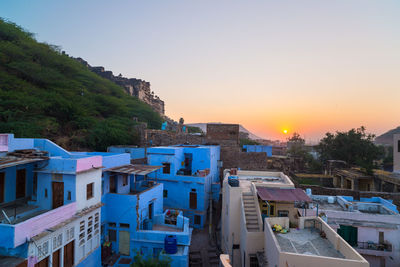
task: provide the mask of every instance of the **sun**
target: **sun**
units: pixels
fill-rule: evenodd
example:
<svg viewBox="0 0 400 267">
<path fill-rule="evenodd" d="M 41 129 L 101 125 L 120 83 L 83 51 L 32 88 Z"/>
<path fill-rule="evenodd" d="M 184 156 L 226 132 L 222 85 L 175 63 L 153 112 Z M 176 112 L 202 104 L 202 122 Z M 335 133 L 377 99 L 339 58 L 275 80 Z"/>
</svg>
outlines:
<svg viewBox="0 0 400 267">
<path fill-rule="evenodd" d="M 287 134 L 288 132 L 287 128 L 286 130 L 285 128 L 283 131 L 284 134 Z"/>
</svg>

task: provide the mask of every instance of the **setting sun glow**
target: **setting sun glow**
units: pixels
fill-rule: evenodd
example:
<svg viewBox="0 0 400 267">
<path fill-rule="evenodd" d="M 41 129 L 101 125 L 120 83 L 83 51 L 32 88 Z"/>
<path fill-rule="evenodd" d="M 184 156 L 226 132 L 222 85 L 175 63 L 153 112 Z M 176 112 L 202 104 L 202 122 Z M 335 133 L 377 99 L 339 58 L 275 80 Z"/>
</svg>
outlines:
<svg viewBox="0 0 400 267">
<path fill-rule="evenodd" d="M 287 128 L 286 130 L 285 128 L 283 131 L 284 134 L 287 134 L 288 132 Z"/>
</svg>

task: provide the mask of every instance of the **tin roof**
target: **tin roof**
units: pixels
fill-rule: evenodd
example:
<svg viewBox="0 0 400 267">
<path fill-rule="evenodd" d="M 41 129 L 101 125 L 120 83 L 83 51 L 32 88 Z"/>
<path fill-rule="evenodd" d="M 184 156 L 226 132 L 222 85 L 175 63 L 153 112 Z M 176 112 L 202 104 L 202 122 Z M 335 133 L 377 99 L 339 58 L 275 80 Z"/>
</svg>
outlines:
<svg viewBox="0 0 400 267">
<path fill-rule="evenodd" d="M 141 165 L 127 164 L 129 165 L 124 165 L 106 169 L 103 171 L 107 171 L 121 173 L 129 174 L 142 175 L 146 175 L 153 172 L 158 170 L 159 169 L 163 168 L 163 166 L 155 166 L 145 165 Z"/>
<path fill-rule="evenodd" d="M 283 201 L 288 202 L 301 201 L 310 202 L 312 201 L 305 193 L 302 189 L 298 188 L 293 189 L 271 188 L 261 187 L 257 187 L 257 191 L 258 195 L 262 200 L 271 201 Z"/>
<path fill-rule="evenodd" d="M 11 156 L 7 156 L 5 157 L 0 157 L 0 169 L 6 168 L 18 165 L 30 163 L 40 161 L 46 160 L 46 158 L 22 158 Z"/>
</svg>

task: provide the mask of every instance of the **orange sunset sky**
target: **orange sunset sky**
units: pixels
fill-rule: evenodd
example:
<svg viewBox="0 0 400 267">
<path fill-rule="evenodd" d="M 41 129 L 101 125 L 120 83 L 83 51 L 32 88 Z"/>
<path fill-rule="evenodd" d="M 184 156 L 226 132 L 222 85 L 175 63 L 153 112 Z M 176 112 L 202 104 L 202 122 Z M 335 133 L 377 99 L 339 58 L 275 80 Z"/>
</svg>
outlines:
<svg viewBox="0 0 400 267">
<path fill-rule="evenodd" d="M 212 122 L 239 123 L 258 136 L 270 139 L 286 139 L 282 129 L 288 129 L 289 133 L 298 132 L 309 141 L 317 142 L 327 131 L 346 130 L 364 125 L 368 131 L 379 135 L 400 125 L 400 1 L 345 0 L 331 1 L 235 1 L 119 1 L 117 5 L 110 1 L 42 1 L 16 1 L 0 4 L 0 16 L 8 19 L 35 33 L 37 40 L 59 45 L 72 56 L 85 58 L 91 65 L 101 65 L 117 74 L 138 78 L 151 82 L 152 88 L 166 103 L 166 114 L 177 121 L 182 116 L 187 123 Z"/>
</svg>

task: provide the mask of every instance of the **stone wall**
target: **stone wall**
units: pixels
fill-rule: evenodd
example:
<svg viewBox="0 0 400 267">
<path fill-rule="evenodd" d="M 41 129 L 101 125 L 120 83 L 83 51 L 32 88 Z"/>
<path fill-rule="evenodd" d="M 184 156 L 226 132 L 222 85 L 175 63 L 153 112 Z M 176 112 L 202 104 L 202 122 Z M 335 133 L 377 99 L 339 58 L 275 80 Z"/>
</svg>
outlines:
<svg viewBox="0 0 400 267">
<path fill-rule="evenodd" d="M 132 96 L 138 97 L 142 101 L 150 105 L 153 109 L 155 111 L 163 115 L 165 114 L 165 106 L 164 102 L 156 95 L 154 93 L 150 88 L 150 83 L 140 79 L 132 78 L 126 78 L 121 75 L 117 76 L 114 76 L 112 71 L 107 71 L 101 66 L 92 67 L 86 61 L 81 58 L 75 58 L 80 62 L 89 68 L 93 72 L 104 78 L 108 79 L 119 85 L 124 88 L 127 93 Z"/>
<path fill-rule="evenodd" d="M 227 145 L 231 146 L 235 145 L 239 145 L 239 125 L 237 124 L 207 124 L 207 139 L 211 142 L 216 142 L 220 144 L 221 145 Z"/>
<path fill-rule="evenodd" d="M 146 129 L 142 135 L 141 133 L 141 146 L 165 146 L 183 144 L 192 144 L 196 145 L 203 144 L 207 143 L 207 139 L 203 136 L 179 132 L 173 132 L 160 130 L 156 130 Z"/>
</svg>

